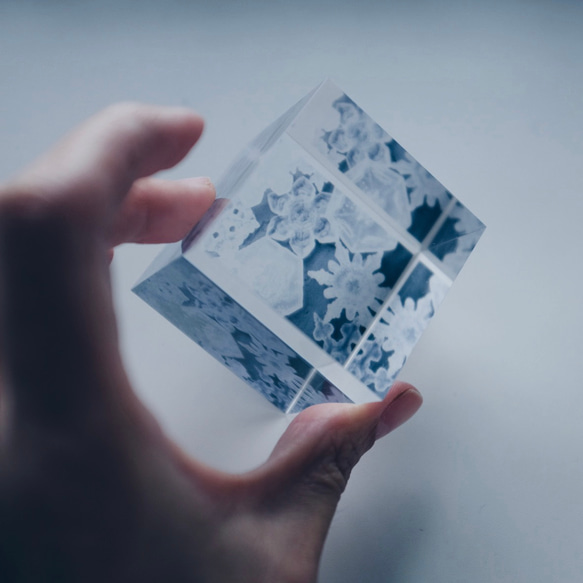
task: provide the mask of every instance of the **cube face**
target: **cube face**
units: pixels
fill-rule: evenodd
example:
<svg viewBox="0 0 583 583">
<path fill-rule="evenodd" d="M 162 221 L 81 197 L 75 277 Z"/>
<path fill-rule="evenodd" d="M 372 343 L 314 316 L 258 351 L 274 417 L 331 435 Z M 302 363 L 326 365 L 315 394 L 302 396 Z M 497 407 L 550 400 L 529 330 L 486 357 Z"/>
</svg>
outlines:
<svg viewBox="0 0 583 583">
<path fill-rule="evenodd" d="M 290 127 L 289 134 L 306 148 L 319 161 L 338 174 L 359 193 L 360 198 L 393 224 L 399 232 L 408 232 L 417 242 L 422 242 L 453 199 L 452 195 L 396 141 L 334 84 L 326 82 L 320 88 Z"/>
<path fill-rule="evenodd" d="M 283 411 L 293 412 L 320 402 L 363 402 L 384 396 L 483 231 L 485 226 L 395 141 L 331 82 L 324 83 L 267 129 L 248 148 L 217 185 L 219 200 L 171 259 L 158 264 L 134 291 Z"/>
<path fill-rule="evenodd" d="M 184 258 L 179 256 L 135 287 L 135 292 L 165 317 L 224 365 L 254 388 L 280 409 L 288 410 L 305 385 L 308 390 L 302 392 L 303 399 L 311 403 L 336 402 L 351 402 L 334 387 L 325 386 L 325 382 L 306 361 Z"/>
</svg>

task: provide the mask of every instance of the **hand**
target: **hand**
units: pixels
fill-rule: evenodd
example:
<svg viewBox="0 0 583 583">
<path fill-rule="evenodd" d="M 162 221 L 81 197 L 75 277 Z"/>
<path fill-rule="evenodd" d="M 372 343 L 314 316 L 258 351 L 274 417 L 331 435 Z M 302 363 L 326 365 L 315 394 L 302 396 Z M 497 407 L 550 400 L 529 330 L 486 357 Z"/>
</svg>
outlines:
<svg viewBox="0 0 583 583">
<path fill-rule="evenodd" d="M 211 205 L 215 191 L 208 180 L 162 181 L 148 177 L 179 162 L 199 138 L 203 124 L 201 118 L 188 110 L 127 104 L 112 107 L 90 119 L 24 172 L 0 189 L 0 574 L 1 582 L 205 582 L 209 581 L 314 582 L 326 533 L 353 466 L 374 441 L 411 417 L 422 403 L 419 393 L 409 385 L 397 382 L 383 402 L 361 405 L 319 405 L 306 410 L 294 420 L 263 467 L 237 477 L 217 472 L 187 457 L 162 431 L 131 389 L 119 353 L 109 279 L 110 247 L 121 242 L 163 242 L 182 238 Z"/>
</svg>

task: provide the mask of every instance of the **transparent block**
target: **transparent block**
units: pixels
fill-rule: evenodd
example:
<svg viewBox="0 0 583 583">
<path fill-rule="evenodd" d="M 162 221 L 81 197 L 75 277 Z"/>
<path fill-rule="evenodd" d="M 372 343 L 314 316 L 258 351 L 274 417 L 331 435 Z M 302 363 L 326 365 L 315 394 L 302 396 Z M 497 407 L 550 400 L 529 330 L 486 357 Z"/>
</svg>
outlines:
<svg viewBox="0 0 583 583">
<path fill-rule="evenodd" d="M 133 291 L 283 411 L 294 412 L 321 402 L 364 402 L 383 398 L 419 337 L 484 230 L 484 225 L 390 136 L 330 81 L 324 82 L 258 136 L 217 183 L 217 202 L 180 245 L 169 246 L 151 265 Z"/>
</svg>

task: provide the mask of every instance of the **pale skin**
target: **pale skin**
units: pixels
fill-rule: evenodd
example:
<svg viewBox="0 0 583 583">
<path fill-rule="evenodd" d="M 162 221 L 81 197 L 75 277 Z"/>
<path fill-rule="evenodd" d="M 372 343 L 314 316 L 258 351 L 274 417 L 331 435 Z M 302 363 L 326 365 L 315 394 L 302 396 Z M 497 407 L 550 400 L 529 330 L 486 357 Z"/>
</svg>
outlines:
<svg viewBox="0 0 583 583">
<path fill-rule="evenodd" d="M 7 582 L 265 582 L 302 583 L 316 581 L 320 556 L 330 523 L 353 467 L 373 443 L 409 419 L 421 405 L 421 395 L 410 384 L 396 383 L 382 402 L 360 405 L 317 405 L 296 416 L 263 466 L 241 476 L 218 472 L 190 458 L 166 436 L 131 388 L 120 357 L 109 279 L 109 264 L 113 246 L 123 242 L 156 243 L 181 239 L 211 205 L 216 192 L 206 178 L 171 182 L 150 177 L 158 171 L 176 165 L 190 150 L 202 132 L 203 120 L 191 110 L 120 103 L 96 114 L 0 189 L 0 581 Z"/>
</svg>

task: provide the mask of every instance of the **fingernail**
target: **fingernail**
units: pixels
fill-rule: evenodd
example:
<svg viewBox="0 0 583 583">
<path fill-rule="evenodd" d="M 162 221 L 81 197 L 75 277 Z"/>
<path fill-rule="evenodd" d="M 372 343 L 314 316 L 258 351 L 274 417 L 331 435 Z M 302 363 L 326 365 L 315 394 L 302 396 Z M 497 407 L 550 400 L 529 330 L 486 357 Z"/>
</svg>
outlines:
<svg viewBox="0 0 583 583">
<path fill-rule="evenodd" d="M 387 405 L 380 418 L 377 426 L 376 435 L 376 439 L 380 439 L 410 419 L 417 411 L 420 407 L 423 400 L 421 395 L 415 388 L 409 388 L 399 395 Z"/>
<path fill-rule="evenodd" d="M 214 187 L 213 183 L 209 177 L 193 177 L 191 178 L 184 179 L 180 181 L 186 185 L 194 188 L 205 187 Z"/>
</svg>

